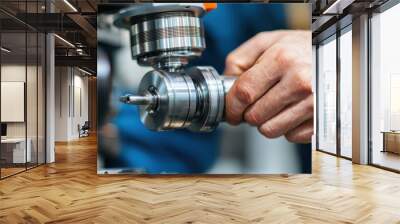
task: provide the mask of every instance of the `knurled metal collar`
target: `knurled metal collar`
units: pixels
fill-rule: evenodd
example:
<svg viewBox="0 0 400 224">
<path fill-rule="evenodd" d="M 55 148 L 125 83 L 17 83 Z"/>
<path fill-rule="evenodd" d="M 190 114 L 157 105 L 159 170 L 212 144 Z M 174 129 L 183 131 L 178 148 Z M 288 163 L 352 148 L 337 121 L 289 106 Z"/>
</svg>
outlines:
<svg viewBox="0 0 400 224">
<path fill-rule="evenodd" d="M 114 20 L 114 25 L 121 28 L 130 29 L 132 24 L 131 22 L 133 17 L 137 17 L 146 16 L 153 14 L 168 12 L 189 12 L 193 13 L 193 15 L 197 17 L 201 17 L 205 12 L 203 8 L 198 6 L 188 5 L 171 4 L 163 5 L 158 5 L 156 6 L 151 3 L 145 3 L 141 4 L 135 4 L 134 6 L 130 7 L 120 10 L 118 14 L 115 15 Z"/>
</svg>

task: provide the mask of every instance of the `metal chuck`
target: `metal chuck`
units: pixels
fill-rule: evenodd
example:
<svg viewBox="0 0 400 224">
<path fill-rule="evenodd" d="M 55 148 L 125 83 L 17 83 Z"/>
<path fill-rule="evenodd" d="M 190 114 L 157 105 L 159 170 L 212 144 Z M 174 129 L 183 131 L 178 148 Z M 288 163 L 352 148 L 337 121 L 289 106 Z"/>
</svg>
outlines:
<svg viewBox="0 0 400 224">
<path fill-rule="evenodd" d="M 149 129 L 158 131 L 165 130 L 186 128 L 192 131 L 202 132 L 215 130 L 219 122 L 223 120 L 225 96 L 234 82 L 235 77 L 225 76 L 220 76 L 213 67 L 193 67 L 180 72 L 169 72 L 162 70 L 154 70 L 147 73 L 143 78 L 139 86 L 138 95 L 126 95 L 121 97 L 121 101 L 130 104 L 134 104 L 139 106 L 141 122 Z"/>
</svg>

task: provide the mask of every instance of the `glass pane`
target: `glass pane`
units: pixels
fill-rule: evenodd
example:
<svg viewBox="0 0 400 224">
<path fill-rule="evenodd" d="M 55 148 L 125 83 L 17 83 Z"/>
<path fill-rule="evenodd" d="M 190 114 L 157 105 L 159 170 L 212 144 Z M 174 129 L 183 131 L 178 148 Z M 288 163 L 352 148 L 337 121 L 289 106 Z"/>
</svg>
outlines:
<svg viewBox="0 0 400 224">
<path fill-rule="evenodd" d="M 334 37 L 333 40 L 319 46 L 318 51 L 318 121 L 318 149 L 325 151 L 332 153 L 336 153 L 336 40 Z"/>
<path fill-rule="evenodd" d="M 38 60 L 37 53 L 38 38 L 36 32 L 31 32 L 27 33 L 28 40 L 27 42 L 28 46 L 27 57 L 28 61 L 27 66 L 27 80 L 26 84 L 27 88 L 27 97 L 26 101 L 27 105 L 26 109 L 27 111 L 27 136 L 28 150 L 30 147 L 30 159 L 27 164 L 28 168 L 33 167 L 37 165 L 37 156 L 38 158 L 37 149 L 37 134 L 38 130 L 37 117 L 37 100 L 38 96 L 37 93 L 38 87 L 37 89 L 38 70 L 37 66 Z"/>
<path fill-rule="evenodd" d="M 27 142 L 29 145 L 31 152 L 31 157 L 30 162 L 27 163 L 28 168 L 37 166 L 38 162 L 38 71 L 38 65 L 39 61 L 38 54 L 38 48 L 39 42 L 38 33 L 34 30 L 28 29 L 27 32 L 27 74 L 27 109 Z M 31 2 L 27 2 L 26 12 L 28 13 L 29 17 L 26 18 L 29 20 L 37 20 L 35 21 L 30 21 L 33 23 L 37 23 L 38 17 L 36 16 L 32 16 L 32 14 L 37 14 L 39 10 L 39 5 L 37 1 L 33 1 Z"/>
<path fill-rule="evenodd" d="M 351 30 L 341 35 L 340 40 L 340 66 L 341 70 L 340 75 L 340 105 L 341 137 L 340 135 L 341 145 L 340 147 L 341 151 L 341 155 L 351 158 L 352 156 L 352 34 Z"/>
<path fill-rule="evenodd" d="M 41 33 L 38 36 L 39 39 L 38 44 L 38 61 L 39 59 L 38 68 L 38 144 L 37 142 L 38 148 L 38 164 L 42 164 L 45 163 L 45 68 L 45 56 L 46 58 L 45 49 L 45 35 Z"/>
<path fill-rule="evenodd" d="M 25 170 L 26 160 L 30 161 L 31 151 L 26 150 L 25 96 L 26 86 L 26 32 L 3 32 L 1 35 L 1 44 L 2 48 L 1 53 L 1 107 L 2 137 L 1 141 L 2 173 L 2 177 L 8 176 L 16 173 Z"/>
<path fill-rule="evenodd" d="M 400 43 L 399 45 L 400 34 L 397 29 L 393 29 L 393 27 L 398 27 L 398 21 L 400 21 L 400 3 L 392 8 L 380 14 L 374 15 L 371 22 L 372 22 L 372 77 L 371 83 L 372 87 L 372 118 L 372 163 L 393 169 L 400 170 L 400 107 L 399 103 L 400 89 L 400 66 L 398 54 L 400 51 Z"/>
<path fill-rule="evenodd" d="M 18 20 L 0 12 L 0 17 L 1 43 L 3 48 L 1 51 L 1 69 L 2 105 L 1 109 L 2 115 L 5 114 L 1 119 L 2 123 L 2 142 L 0 150 L 0 164 L 2 176 L 13 174 L 34 166 L 45 161 L 45 145 L 44 141 L 45 125 L 45 76 L 44 72 L 45 56 L 45 36 L 22 22 L 20 20 L 27 20 L 38 19 L 34 14 L 39 13 L 43 13 L 45 9 L 45 1 L 29 1 L 22 0 L 18 1 L 0 1 L 0 7 L 10 12 L 20 19 Z M 38 21 L 30 21 L 34 23 Z"/>
</svg>

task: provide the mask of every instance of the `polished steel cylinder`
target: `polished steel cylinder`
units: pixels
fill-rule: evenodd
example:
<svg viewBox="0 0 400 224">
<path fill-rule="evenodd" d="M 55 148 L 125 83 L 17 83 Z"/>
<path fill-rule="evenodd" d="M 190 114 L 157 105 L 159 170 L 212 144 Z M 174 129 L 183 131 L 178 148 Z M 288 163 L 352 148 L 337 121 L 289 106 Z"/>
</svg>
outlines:
<svg viewBox="0 0 400 224">
<path fill-rule="evenodd" d="M 114 24 L 119 27 L 128 29 L 130 33 L 132 58 L 137 60 L 138 64 L 145 66 L 151 66 L 157 69 L 171 71 L 182 70 L 183 66 L 187 64 L 190 59 L 200 56 L 205 48 L 205 41 L 202 21 L 200 19 L 204 12 L 201 7 L 195 6 L 176 4 L 166 4 L 162 5 L 150 4 L 140 4 L 121 10 L 115 17 Z"/>
<path fill-rule="evenodd" d="M 160 69 L 180 67 L 186 64 L 192 57 L 200 56 L 205 47 L 204 31 L 200 19 L 189 12 L 166 12 L 142 17 L 136 19 L 132 18 L 132 24 L 130 28 L 132 57 L 137 59 L 138 63 L 142 65 L 153 66 Z"/>
<path fill-rule="evenodd" d="M 149 129 L 158 131 L 165 130 L 186 128 L 192 131 L 200 132 L 211 131 L 215 129 L 220 122 L 224 120 L 225 97 L 236 77 L 220 76 L 213 67 L 192 67 L 180 72 L 169 72 L 161 70 L 150 71 L 145 75 L 140 84 L 137 96 L 128 95 L 121 97 L 121 100 L 126 103 L 134 104 L 139 106 L 141 121 Z"/>
</svg>

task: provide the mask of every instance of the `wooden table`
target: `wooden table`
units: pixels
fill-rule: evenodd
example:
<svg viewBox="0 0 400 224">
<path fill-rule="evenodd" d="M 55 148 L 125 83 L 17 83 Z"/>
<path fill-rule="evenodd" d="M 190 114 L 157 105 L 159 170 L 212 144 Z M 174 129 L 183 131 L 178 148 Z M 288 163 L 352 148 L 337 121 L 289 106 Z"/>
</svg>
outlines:
<svg viewBox="0 0 400 224">
<path fill-rule="evenodd" d="M 4 138 L 6 139 L 1 139 L 1 144 L 3 148 L 2 149 L 2 153 L 4 153 L 4 155 L 2 155 L 2 159 L 5 159 L 6 163 L 18 164 L 27 162 L 31 162 L 31 140 L 30 138 L 24 139 L 26 138 Z M 26 141 L 28 144 L 25 143 L 25 139 Z"/>
<path fill-rule="evenodd" d="M 400 154 L 400 131 L 384 131 L 380 133 L 383 133 L 383 148 L 382 152 L 390 152 L 398 154 Z"/>
</svg>

